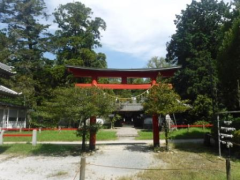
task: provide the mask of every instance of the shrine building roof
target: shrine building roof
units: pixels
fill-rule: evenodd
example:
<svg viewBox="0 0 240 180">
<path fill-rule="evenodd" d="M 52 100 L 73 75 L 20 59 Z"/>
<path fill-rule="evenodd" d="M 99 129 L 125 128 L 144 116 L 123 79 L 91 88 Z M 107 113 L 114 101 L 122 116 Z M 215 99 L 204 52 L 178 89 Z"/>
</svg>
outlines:
<svg viewBox="0 0 240 180">
<path fill-rule="evenodd" d="M 5 75 L 10 76 L 16 74 L 16 73 L 17 72 L 13 71 L 13 67 L 11 66 L 9 66 L 0 62 L 0 75 L 7 76 Z"/>
</svg>

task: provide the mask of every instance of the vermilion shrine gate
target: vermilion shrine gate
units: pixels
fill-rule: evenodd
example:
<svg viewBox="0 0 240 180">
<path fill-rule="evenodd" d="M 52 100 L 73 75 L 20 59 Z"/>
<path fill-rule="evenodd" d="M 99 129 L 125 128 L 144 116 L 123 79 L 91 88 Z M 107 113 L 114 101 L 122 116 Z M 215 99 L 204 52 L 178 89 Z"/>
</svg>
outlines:
<svg viewBox="0 0 240 180">
<path fill-rule="evenodd" d="M 103 69 L 91 68 L 72 66 L 67 66 L 69 72 L 71 72 L 74 76 L 78 78 L 83 77 L 89 77 L 92 79 L 90 84 L 83 84 L 79 83 L 75 84 L 76 87 L 80 87 L 81 88 L 94 86 L 105 89 L 149 89 L 154 85 L 156 84 L 157 77 L 160 73 L 161 77 L 172 77 L 176 71 L 181 68 L 179 66 L 166 68 L 150 69 Z M 153 143 L 155 147 L 160 145 L 159 144 L 159 130 L 158 117 L 156 114 L 152 116 L 153 126 Z M 121 84 L 99 84 L 97 79 L 101 77 L 106 78 L 121 78 Z M 127 81 L 128 78 L 149 78 L 151 79 L 151 83 L 145 84 L 128 84 Z M 95 149 L 96 139 L 96 134 L 91 133 L 93 134 L 90 134 L 90 149 Z M 92 125 L 96 123 L 96 116 L 95 118 L 94 116 L 90 118 L 90 124 Z"/>
</svg>

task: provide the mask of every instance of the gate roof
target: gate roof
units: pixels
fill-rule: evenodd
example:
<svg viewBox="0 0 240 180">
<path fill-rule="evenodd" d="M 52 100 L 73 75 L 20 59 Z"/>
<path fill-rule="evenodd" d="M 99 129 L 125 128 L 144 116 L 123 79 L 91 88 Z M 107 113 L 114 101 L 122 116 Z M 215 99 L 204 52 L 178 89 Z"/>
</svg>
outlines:
<svg viewBox="0 0 240 180">
<path fill-rule="evenodd" d="M 94 77 L 92 76 L 101 77 L 110 77 L 108 78 L 115 77 L 132 77 L 139 78 L 156 77 L 160 73 L 162 77 L 169 77 L 173 76 L 174 72 L 182 67 L 178 66 L 165 68 L 153 68 L 133 69 L 110 69 L 112 68 L 107 69 L 93 68 L 83 67 L 73 66 L 67 65 L 68 71 L 72 73 L 76 77 Z"/>
</svg>

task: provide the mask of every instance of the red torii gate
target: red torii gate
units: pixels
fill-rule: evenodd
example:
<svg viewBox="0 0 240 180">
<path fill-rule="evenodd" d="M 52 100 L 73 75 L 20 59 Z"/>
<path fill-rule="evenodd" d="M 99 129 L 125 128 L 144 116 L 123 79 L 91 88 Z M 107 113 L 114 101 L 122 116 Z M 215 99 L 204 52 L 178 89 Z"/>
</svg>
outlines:
<svg viewBox="0 0 240 180">
<path fill-rule="evenodd" d="M 163 77 L 172 77 L 177 70 L 181 68 L 180 66 L 170 67 L 166 68 L 136 69 L 106 69 L 92 68 L 72 66 L 67 65 L 68 71 L 72 73 L 75 77 L 79 78 L 80 77 L 90 77 L 92 80 L 92 82 L 88 84 L 84 84 L 80 83 L 75 84 L 76 87 L 80 87 L 82 88 L 87 87 L 96 86 L 100 88 L 111 89 L 148 89 L 152 86 L 156 84 L 157 77 L 159 74 Z M 155 147 L 160 145 L 159 144 L 159 133 L 158 116 L 154 114 L 152 118 L 153 122 L 153 143 Z M 121 84 L 99 84 L 97 79 L 101 77 L 108 78 L 121 78 Z M 151 83 L 145 84 L 128 84 L 127 82 L 127 78 L 149 78 L 151 79 Z M 96 134 L 90 134 L 90 149 L 95 149 L 96 139 Z M 95 124 L 96 122 L 96 116 L 95 118 L 94 116 L 90 118 L 90 124 Z"/>
</svg>

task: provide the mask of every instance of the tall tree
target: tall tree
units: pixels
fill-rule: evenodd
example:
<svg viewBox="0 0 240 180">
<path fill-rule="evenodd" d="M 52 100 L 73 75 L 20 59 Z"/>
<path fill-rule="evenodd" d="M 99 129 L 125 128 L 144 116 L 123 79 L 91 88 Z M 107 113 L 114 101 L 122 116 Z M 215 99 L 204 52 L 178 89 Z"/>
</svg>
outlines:
<svg viewBox="0 0 240 180">
<path fill-rule="evenodd" d="M 147 66 L 149 68 L 158 68 L 169 67 L 170 65 L 170 63 L 166 62 L 165 58 L 156 56 L 153 57 L 148 61 Z"/>
<path fill-rule="evenodd" d="M 83 4 L 79 2 L 73 3 L 68 3 L 64 5 L 60 5 L 58 9 L 53 13 L 55 17 L 55 21 L 54 22 L 58 24 L 59 30 L 56 31 L 54 40 L 56 48 L 57 60 L 58 64 L 65 64 L 78 65 L 82 66 L 91 67 L 106 68 L 106 56 L 102 53 L 98 53 L 94 52 L 94 48 L 101 46 L 100 41 L 100 30 L 105 30 L 107 24 L 101 18 L 97 17 L 91 17 L 92 13 L 91 9 L 87 7 Z"/>
<path fill-rule="evenodd" d="M 222 103 L 230 110 L 235 110 L 240 108 L 240 93 L 239 89 L 240 75 L 240 33 L 239 29 L 240 23 L 240 14 L 233 22 L 232 26 L 225 34 L 225 36 L 218 55 L 218 72 L 220 83 L 222 98 Z"/>
<path fill-rule="evenodd" d="M 229 6 L 216 0 L 203 0 L 199 1 L 193 0 L 191 4 L 187 6 L 186 10 L 182 10 L 181 15 L 177 15 L 174 22 L 177 29 L 176 33 L 172 36 L 171 41 L 167 45 L 167 52 L 168 50 L 167 59 L 169 61 L 176 62 L 182 66 L 182 70 L 177 73 L 173 79 L 173 83 L 176 90 L 182 97 L 194 101 L 197 97 L 198 94 L 207 95 L 214 99 L 214 88 L 217 82 L 216 67 L 216 59 L 219 45 L 221 42 L 223 36 L 223 32 L 221 30 L 221 26 L 226 20 L 226 14 L 229 10 Z"/>
<path fill-rule="evenodd" d="M 40 23 L 41 18 L 47 18 L 48 16 L 45 11 L 46 10 L 46 6 L 43 0 L 4 0 L 0 2 L 0 22 L 4 24 L 6 28 L 4 32 L 10 41 L 7 48 L 11 53 L 4 60 L 9 63 L 7 64 L 15 66 L 16 70 L 18 73 L 16 76 L 16 83 L 20 91 L 22 91 L 25 95 L 29 106 L 31 107 L 35 105 L 40 103 L 39 99 L 38 97 L 42 90 L 39 86 L 39 72 L 43 70 L 44 66 L 48 64 L 48 60 L 43 57 L 44 52 L 48 51 L 48 46 L 47 48 L 50 34 L 46 31 L 49 25 L 45 25 Z"/>
<path fill-rule="evenodd" d="M 1 31 L 0 32 L 0 58 L 1 62 L 6 63 L 7 63 L 7 60 L 10 55 L 11 54 L 9 49 L 8 48 L 10 44 L 10 42 L 7 36 L 6 37 L 6 32 L 5 34 L 3 30 Z"/>
</svg>

